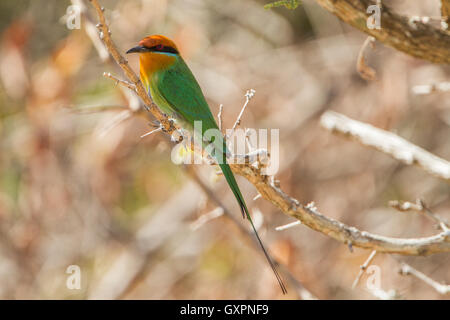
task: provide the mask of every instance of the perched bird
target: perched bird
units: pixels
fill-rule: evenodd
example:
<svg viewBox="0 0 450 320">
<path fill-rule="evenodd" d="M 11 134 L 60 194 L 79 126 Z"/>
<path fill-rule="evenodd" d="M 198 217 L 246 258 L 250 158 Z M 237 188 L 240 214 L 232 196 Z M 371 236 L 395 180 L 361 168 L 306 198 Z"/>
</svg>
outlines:
<svg viewBox="0 0 450 320">
<path fill-rule="evenodd" d="M 219 130 L 215 120 L 206 101 L 201 89 L 195 78 L 180 54 L 174 42 L 162 35 L 152 35 L 141 40 L 138 46 L 130 49 L 126 53 L 139 53 L 140 69 L 140 78 L 156 105 L 166 114 L 173 119 L 184 129 L 203 138 L 207 130 L 214 129 Z M 211 141 L 203 140 L 205 144 L 212 143 L 213 147 L 210 155 L 217 161 L 229 186 L 237 200 L 244 218 L 246 217 L 250 222 L 256 237 L 279 283 L 283 293 L 287 292 L 282 280 L 268 254 L 254 226 L 244 199 L 233 174 L 226 160 L 227 150 L 223 136 L 219 134 Z M 201 121 L 201 132 L 193 132 L 197 129 L 194 125 L 195 121 Z"/>
</svg>

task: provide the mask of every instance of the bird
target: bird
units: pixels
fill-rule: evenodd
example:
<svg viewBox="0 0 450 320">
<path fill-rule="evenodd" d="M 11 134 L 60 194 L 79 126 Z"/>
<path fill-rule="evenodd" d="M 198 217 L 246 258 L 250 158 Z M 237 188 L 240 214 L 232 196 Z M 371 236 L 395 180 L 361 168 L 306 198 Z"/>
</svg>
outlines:
<svg viewBox="0 0 450 320">
<path fill-rule="evenodd" d="M 212 144 L 209 155 L 216 160 L 226 180 L 238 203 L 244 219 L 248 218 L 256 238 L 284 294 L 288 293 L 284 283 L 262 242 L 255 227 L 244 199 L 231 169 L 227 161 L 228 150 L 226 144 L 202 91 L 196 79 L 184 60 L 174 42 L 163 35 L 151 35 L 142 39 L 138 45 L 130 49 L 125 53 L 139 53 L 139 59 L 140 79 L 152 99 L 161 111 L 171 118 L 185 130 L 195 135 L 200 135 L 205 144 Z M 205 133 L 209 130 L 216 130 L 220 134 L 214 135 L 214 139 L 205 139 Z M 193 123 L 201 120 L 201 130 Z"/>
</svg>

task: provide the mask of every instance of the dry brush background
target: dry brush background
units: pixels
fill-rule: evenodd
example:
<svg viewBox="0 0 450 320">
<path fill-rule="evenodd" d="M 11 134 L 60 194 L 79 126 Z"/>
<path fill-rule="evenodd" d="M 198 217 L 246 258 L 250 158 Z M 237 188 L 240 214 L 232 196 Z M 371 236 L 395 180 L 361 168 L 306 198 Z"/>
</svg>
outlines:
<svg viewBox="0 0 450 320">
<path fill-rule="evenodd" d="M 390 296 L 408 299 L 449 299 L 422 280 L 398 274 L 403 262 L 441 283 L 450 283 L 448 252 L 416 257 L 377 253 L 370 264 L 380 267 L 382 291 L 368 291 L 364 274 L 353 290 L 351 286 L 372 250 L 348 246 L 301 224 L 278 232 L 274 228 L 294 221 L 265 199 L 255 199 L 258 191 L 244 178 L 238 180 L 271 254 L 283 264 L 282 272 L 290 294 L 283 296 L 260 251 L 253 246 L 232 195 L 213 167 L 205 165 L 195 168 L 203 189 L 189 171 L 170 162 L 171 147 L 167 135 L 159 133 L 140 139 L 148 129 L 149 116 L 140 109 L 139 99 L 128 90 L 101 75 L 106 71 L 124 79 L 122 72 L 85 30 L 98 20 L 88 1 L 80 30 L 68 30 L 62 17 L 71 1 L 1 1 L 0 12 L 0 298 L 107 298 L 168 299 L 265 298 L 371 299 Z M 390 237 L 413 238 L 437 235 L 439 223 L 428 218 L 424 210 L 400 212 L 387 205 L 393 200 L 414 202 L 421 197 L 432 214 L 449 220 L 450 200 L 448 179 L 436 177 L 419 166 L 412 166 L 325 129 L 319 118 L 330 109 L 348 117 L 394 133 L 441 158 L 450 159 L 450 100 L 447 86 L 450 67 L 411 57 L 377 42 L 364 50 L 365 63 L 376 71 L 376 80 L 366 81 L 357 72 L 358 56 L 367 36 L 336 18 L 312 0 L 306 0 L 295 11 L 282 8 L 263 10 L 264 1 L 165 0 L 129 1 L 102 1 L 114 41 L 122 54 L 146 34 L 162 33 L 174 39 L 197 78 L 215 115 L 223 103 L 223 126 L 231 128 L 243 104 L 246 91 L 252 87 L 256 92 L 242 118 L 242 128 L 280 128 L 280 170 L 276 177 L 282 190 L 305 205 L 313 201 L 321 214 L 371 233 Z M 440 1 L 382 1 L 399 15 L 440 17 Z M 67 266 L 80 265 L 82 277 L 80 290 L 66 289 Z M 417 85 L 434 85 L 440 89 L 427 94 L 417 94 Z M 218 200 L 236 220 L 220 214 Z M 137 71 L 137 57 L 130 56 L 129 63 Z M 213 189 L 216 200 L 204 192 Z"/>
</svg>

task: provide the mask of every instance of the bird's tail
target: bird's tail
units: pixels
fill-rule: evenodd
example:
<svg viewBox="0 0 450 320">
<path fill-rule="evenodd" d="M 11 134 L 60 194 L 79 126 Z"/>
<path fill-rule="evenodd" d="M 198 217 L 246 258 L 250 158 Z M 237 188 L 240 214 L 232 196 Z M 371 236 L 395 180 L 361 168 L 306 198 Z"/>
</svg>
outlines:
<svg viewBox="0 0 450 320">
<path fill-rule="evenodd" d="M 282 290 L 283 294 L 288 293 L 282 279 L 278 272 L 278 271 L 275 265 L 268 254 L 260 238 L 254 225 L 245 202 L 238 185 L 233 174 L 229 165 L 224 161 L 226 163 L 220 163 L 219 165 L 223 173 L 226 180 L 237 200 L 241 210 L 244 219 L 246 218 L 249 220 L 257 240 L 269 264 L 273 271 Z"/>
</svg>

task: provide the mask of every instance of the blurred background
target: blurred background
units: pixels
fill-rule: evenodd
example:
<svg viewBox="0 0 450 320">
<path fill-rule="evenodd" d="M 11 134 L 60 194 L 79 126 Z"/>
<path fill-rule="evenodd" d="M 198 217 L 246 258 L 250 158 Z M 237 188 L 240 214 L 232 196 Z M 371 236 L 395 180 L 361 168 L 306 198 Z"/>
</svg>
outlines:
<svg viewBox="0 0 450 320">
<path fill-rule="evenodd" d="M 199 218 L 217 209 L 183 167 L 172 164 L 170 156 L 172 145 L 165 134 L 158 133 L 142 139 L 151 118 L 139 110 L 139 99 L 101 74 L 106 71 L 124 79 L 122 72 L 86 34 L 98 20 L 89 3 L 81 19 L 81 29 L 69 30 L 65 18 L 70 1 L 42 0 L 0 1 L 0 299 L 298 299 L 294 283 L 284 274 L 289 293 L 284 297 L 260 250 L 224 215 L 206 222 Z M 173 39 L 202 87 L 214 115 L 223 103 L 224 128 L 231 128 L 244 102 L 247 89 L 257 91 L 242 118 L 242 127 L 280 129 L 280 170 L 276 176 L 283 190 L 305 204 L 313 200 L 321 213 L 368 232 L 395 237 L 419 237 L 437 234 L 434 224 L 418 213 L 401 213 L 387 206 L 388 201 L 424 199 L 432 211 L 450 220 L 450 185 L 418 168 L 404 165 L 386 155 L 332 134 L 319 126 L 319 117 L 325 110 L 335 110 L 350 117 L 396 133 L 444 159 L 450 159 L 450 93 L 413 94 L 413 86 L 449 81 L 450 68 L 418 60 L 377 43 L 374 49 L 367 49 L 366 61 L 377 73 L 376 81 L 364 81 L 356 71 L 357 57 L 366 35 L 346 25 L 310 0 L 306 0 L 296 9 L 277 8 L 264 10 L 265 0 L 126 0 L 102 1 L 113 38 L 122 54 L 146 35 L 163 34 Z M 259 233 L 274 256 L 286 266 L 292 276 L 318 299 L 375 299 L 366 286 L 367 275 L 353 291 L 351 285 L 371 251 L 355 248 L 351 253 L 346 245 L 301 225 L 278 232 L 274 228 L 294 221 L 267 201 L 255 198 L 256 190 L 248 181 L 238 176 L 239 185 L 260 227 Z M 417 279 L 398 275 L 399 262 L 405 261 L 439 282 L 450 283 L 449 254 L 437 254 L 427 257 L 407 257 L 378 254 L 372 264 L 379 266 L 382 290 L 395 290 L 401 299 L 448 299 Z M 210 165 L 195 166 L 201 178 L 239 219 L 240 213 L 230 190 Z M 383 2 L 404 15 L 439 16 L 439 1 L 395 0 Z M 75 264 L 81 273 L 80 289 L 71 289 L 71 269 Z M 138 71 L 138 56 L 129 56 L 130 65 Z M 247 221 L 237 220 L 247 229 Z"/>
</svg>

